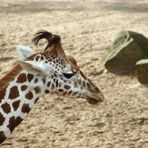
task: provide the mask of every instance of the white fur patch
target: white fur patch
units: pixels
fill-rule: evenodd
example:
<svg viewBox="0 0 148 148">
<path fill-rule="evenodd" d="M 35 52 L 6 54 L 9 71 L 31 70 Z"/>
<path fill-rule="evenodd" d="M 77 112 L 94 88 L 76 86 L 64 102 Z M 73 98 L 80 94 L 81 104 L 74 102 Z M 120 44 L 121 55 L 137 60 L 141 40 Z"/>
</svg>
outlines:
<svg viewBox="0 0 148 148">
<path fill-rule="evenodd" d="M 25 59 L 33 54 L 33 49 L 29 47 L 21 45 L 17 45 L 16 48 L 17 52 L 18 51 L 20 58 L 18 59 L 23 60 Z"/>
<path fill-rule="evenodd" d="M 52 72 L 53 70 L 52 66 L 47 63 L 34 61 L 19 61 L 19 62 L 24 70 L 28 71 L 28 72 L 41 74 L 46 75 Z"/>
</svg>

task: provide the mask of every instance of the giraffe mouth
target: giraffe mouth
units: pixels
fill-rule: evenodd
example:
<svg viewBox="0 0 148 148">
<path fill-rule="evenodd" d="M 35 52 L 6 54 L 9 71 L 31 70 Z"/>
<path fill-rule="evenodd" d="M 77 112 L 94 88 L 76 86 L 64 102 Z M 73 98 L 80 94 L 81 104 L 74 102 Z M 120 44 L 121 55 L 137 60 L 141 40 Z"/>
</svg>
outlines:
<svg viewBox="0 0 148 148">
<path fill-rule="evenodd" d="M 104 97 L 102 93 L 100 92 L 92 95 L 88 95 L 86 98 L 88 102 L 89 103 L 93 105 L 103 101 L 104 99 Z"/>
</svg>

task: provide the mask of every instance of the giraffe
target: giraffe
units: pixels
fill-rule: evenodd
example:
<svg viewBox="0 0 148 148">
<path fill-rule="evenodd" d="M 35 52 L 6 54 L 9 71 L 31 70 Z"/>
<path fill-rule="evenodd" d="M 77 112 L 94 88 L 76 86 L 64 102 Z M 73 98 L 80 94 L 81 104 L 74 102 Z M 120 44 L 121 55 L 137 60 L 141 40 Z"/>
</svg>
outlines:
<svg viewBox="0 0 148 148">
<path fill-rule="evenodd" d="M 51 33 L 45 30 L 43 30 L 36 33 L 33 39 L 34 44 L 38 46 L 38 42 L 42 39 L 45 39 L 49 42 L 43 52 L 33 53 L 33 49 L 18 45 L 16 48 L 20 55 L 20 59 L 19 59 L 17 64 L 11 69 L 7 75 L 0 79 L 0 143 L 3 143 L 10 135 L 13 131 L 21 122 L 24 118 L 30 111 L 33 106 L 37 101 L 41 97 L 48 93 L 60 95 L 65 96 L 70 96 L 74 98 L 81 97 L 86 98 L 90 104 L 95 104 L 104 100 L 104 97 L 100 90 L 82 73 L 77 64 L 76 60 L 72 57 L 66 55 L 62 47 L 61 42 L 60 36 Z"/>
</svg>

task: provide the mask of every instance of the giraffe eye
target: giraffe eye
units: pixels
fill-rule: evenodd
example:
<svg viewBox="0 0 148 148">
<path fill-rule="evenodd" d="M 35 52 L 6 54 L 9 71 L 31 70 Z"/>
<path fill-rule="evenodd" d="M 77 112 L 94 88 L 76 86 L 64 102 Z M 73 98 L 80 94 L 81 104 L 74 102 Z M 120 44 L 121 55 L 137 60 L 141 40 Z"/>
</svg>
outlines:
<svg viewBox="0 0 148 148">
<path fill-rule="evenodd" d="M 63 73 L 63 74 L 66 78 L 70 79 L 74 74 L 73 72 L 66 72 L 68 73 Z"/>
</svg>

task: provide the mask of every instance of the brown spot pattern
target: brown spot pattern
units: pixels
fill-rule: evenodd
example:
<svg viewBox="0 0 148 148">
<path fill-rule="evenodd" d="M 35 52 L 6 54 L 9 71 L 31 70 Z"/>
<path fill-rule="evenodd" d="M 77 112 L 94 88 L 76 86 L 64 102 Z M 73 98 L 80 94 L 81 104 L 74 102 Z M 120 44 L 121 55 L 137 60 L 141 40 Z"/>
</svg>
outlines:
<svg viewBox="0 0 148 148">
<path fill-rule="evenodd" d="M 5 88 L 1 90 L 0 93 L 0 103 L 2 99 L 4 99 L 5 96 L 6 88 Z"/>
<path fill-rule="evenodd" d="M 66 89 L 70 89 L 70 86 L 69 85 L 65 85 L 64 88 Z"/>
<path fill-rule="evenodd" d="M 39 82 L 38 81 L 37 77 L 34 82 L 35 83 Z"/>
<path fill-rule="evenodd" d="M 36 94 L 40 93 L 41 91 L 40 87 L 35 87 L 34 89 Z"/>
<path fill-rule="evenodd" d="M 56 80 L 56 87 L 58 87 L 58 80 Z"/>
<path fill-rule="evenodd" d="M 34 74 L 28 74 L 27 77 L 29 82 L 31 82 L 34 76 L 32 75 Z"/>
<path fill-rule="evenodd" d="M 38 98 L 36 98 L 35 101 L 35 103 L 40 99 Z"/>
<path fill-rule="evenodd" d="M 2 125 L 5 119 L 1 113 L 0 114 L 0 127 Z"/>
<path fill-rule="evenodd" d="M 37 62 L 39 60 L 39 56 L 36 56 L 35 60 L 36 59 Z"/>
<path fill-rule="evenodd" d="M 0 83 L 1 81 L 0 86 L 0 90 L 4 89 L 5 87 L 9 85 L 11 81 L 13 81 L 16 76 L 22 71 L 22 68 L 20 64 L 16 64 L 9 72 L 10 73 L 8 73 L 3 77 L 0 79 Z M 36 55 L 37 54 L 34 54 L 30 56 L 26 59 L 30 60 L 33 60 Z"/>
<path fill-rule="evenodd" d="M 61 89 L 58 89 L 59 92 L 63 92 L 65 90 Z"/>
<path fill-rule="evenodd" d="M 45 84 L 45 78 L 42 79 L 44 84 Z"/>
<path fill-rule="evenodd" d="M 89 84 L 88 82 L 86 83 L 88 88 L 91 88 L 90 82 Z"/>
<path fill-rule="evenodd" d="M 22 118 L 20 117 L 14 118 L 16 117 L 12 116 L 9 121 L 9 124 L 6 126 L 10 129 L 11 133 L 17 125 L 21 123 L 20 122 L 22 121 Z"/>
<path fill-rule="evenodd" d="M 18 108 L 20 103 L 20 100 L 17 101 L 12 104 L 12 105 L 14 109 L 15 112 Z"/>
<path fill-rule="evenodd" d="M 85 88 L 86 86 L 86 85 L 85 81 L 81 81 L 84 83 L 82 84 Z"/>
<path fill-rule="evenodd" d="M 50 81 L 47 83 L 47 87 L 50 87 L 51 82 Z"/>
<path fill-rule="evenodd" d="M 25 113 L 29 113 L 30 109 L 29 104 L 24 104 L 22 107 L 22 112 Z"/>
<path fill-rule="evenodd" d="M 11 109 L 9 104 L 7 102 L 3 104 L 2 105 L 1 107 L 5 113 L 9 113 Z"/>
<path fill-rule="evenodd" d="M 12 99 L 14 99 L 18 97 L 19 96 L 19 92 L 17 86 L 13 86 L 10 90 L 9 98 Z"/>
<path fill-rule="evenodd" d="M 49 90 L 45 90 L 45 93 L 49 93 Z"/>
<path fill-rule="evenodd" d="M 0 143 L 4 143 L 2 142 L 6 140 L 6 138 L 3 132 L 1 130 L 0 133 Z"/>
<path fill-rule="evenodd" d="M 16 120 L 16 126 L 20 124 L 23 119 L 21 117 L 17 117 Z"/>
<path fill-rule="evenodd" d="M 31 100 L 33 97 L 32 91 L 31 93 L 30 91 L 24 96 L 28 99 Z"/>
<path fill-rule="evenodd" d="M 54 83 L 51 84 L 51 89 L 54 89 Z"/>
<path fill-rule="evenodd" d="M 25 73 L 21 73 L 17 78 L 17 82 L 19 83 L 23 83 L 26 82 L 27 78 Z"/>
<path fill-rule="evenodd" d="M 44 58 L 45 57 L 41 56 L 41 60 L 44 60 Z"/>
<path fill-rule="evenodd" d="M 9 124 L 7 126 L 10 130 L 12 132 L 16 126 L 16 121 L 14 116 L 12 116 L 9 121 Z"/>
<path fill-rule="evenodd" d="M 71 90 L 67 93 L 68 95 L 72 94 L 72 92 Z"/>
<path fill-rule="evenodd" d="M 63 92 L 63 95 L 67 95 L 67 92 Z"/>
<path fill-rule="evenodd" d="M 22 85 L 21 88 L 22 91 L 24 91 L 28 88 L 27 87 L 26 85 Z"/>
</svg>

